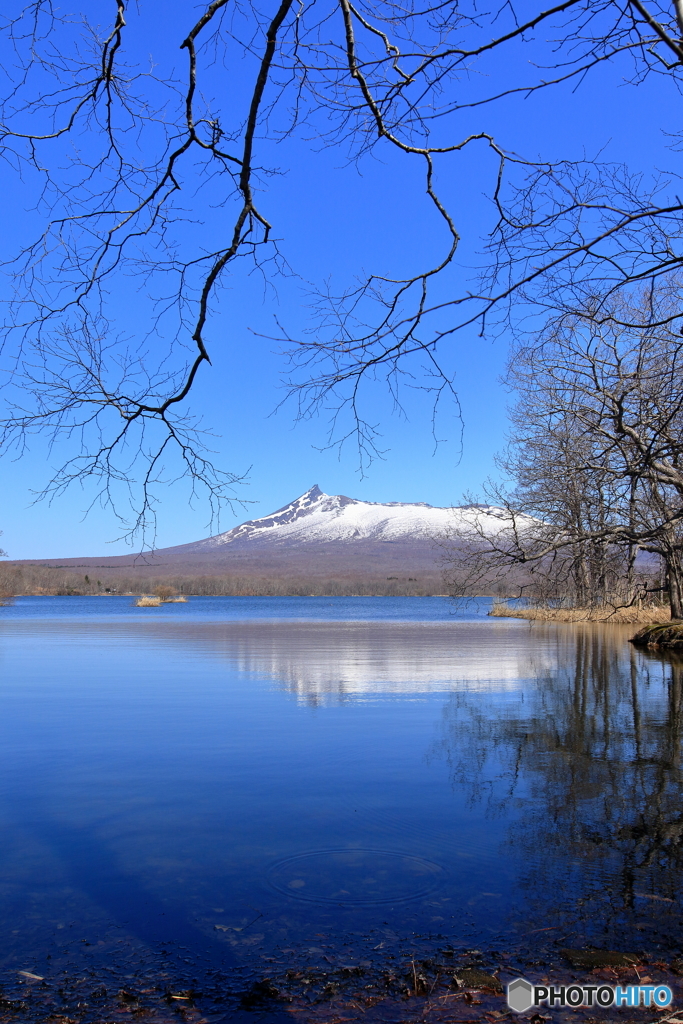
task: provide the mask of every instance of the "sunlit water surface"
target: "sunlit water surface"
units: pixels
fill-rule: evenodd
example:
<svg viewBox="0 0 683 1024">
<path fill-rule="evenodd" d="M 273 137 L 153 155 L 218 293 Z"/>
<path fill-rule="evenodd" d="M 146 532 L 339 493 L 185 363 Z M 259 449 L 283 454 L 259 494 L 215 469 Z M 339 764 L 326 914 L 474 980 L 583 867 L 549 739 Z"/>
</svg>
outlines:
<svg viewBox="0 0 683 1024">
<path fill-rule="evenodd" d="M 136 609 L 129 598 L 27 598 L 0 610 L 0 922 L 7 970 L 49 971 L 48 958 L 69 948 L 72 959 L 118 940 L 139 952 L 181 949 L 246 974 L 306 957 L 322 961 L 364 963 L 431 943 L 441 948 L 511 948 L 537 941 L 616 948 L 667 948 L 681 943 L 680 879 L 683 814 L 680 759 L 683 675 L 677 662 L 638 654 L 626 641 L 634 628 L 562 627 L 486 618 L 487 599 L 458 610 L 441 598 L 201 598 L 156 609 Z"/>
</svg>

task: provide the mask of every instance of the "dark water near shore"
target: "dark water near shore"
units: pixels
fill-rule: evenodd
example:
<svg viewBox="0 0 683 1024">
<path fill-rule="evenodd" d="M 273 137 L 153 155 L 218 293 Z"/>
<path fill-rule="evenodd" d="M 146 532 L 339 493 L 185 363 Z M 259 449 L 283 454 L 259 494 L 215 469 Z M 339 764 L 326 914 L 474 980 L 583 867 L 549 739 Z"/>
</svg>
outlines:
<svg viewBox="0 0 683 1024">
<path fill-rule="evenodd" d="M 566 627 L 487 618 L 484 599 L 456 614 L 446 599 L 208 598 L 156 609 L 135 609 L 128 598 L 34 598 L 0 610 L 0 928 L 4 979 L 22 969 L 48 978 L 61 958 L 74 970 L 97 972 L 123 956 L 132 971 L 176 971 L 180 960 L 233 974 L 247 984 L 293 965 L 362 970 L 429 951 L 495 951 L 591 945 L 670 956 L 681 947 L 683 671 L 677 661 L 638 653 L 626 642 L 634 627 Z"/>
</svg>

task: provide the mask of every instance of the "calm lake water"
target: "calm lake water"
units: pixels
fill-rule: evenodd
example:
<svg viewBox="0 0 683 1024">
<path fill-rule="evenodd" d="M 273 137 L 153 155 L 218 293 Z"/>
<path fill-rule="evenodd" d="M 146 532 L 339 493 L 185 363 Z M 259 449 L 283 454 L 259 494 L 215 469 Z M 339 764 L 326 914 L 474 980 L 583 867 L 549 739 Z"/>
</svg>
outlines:
<svg viewBox="0 0 683 1024">
<path fill-rule="evenodd" d="M 56 971 L 157 973 L 183 962 L 232 973 L 246 984 L 295 964 L 364 968 L 433 949 L 494 951 L 590 945 L 671 952 L 683 939 L 681 915 L 683 671 L 676 660 L 639 654 L 626 642 L 634 627 L 559 627 L 486 617 L 484 598 L 457 612 L 440 598 L 199 598 L 158 609 L 136 609 L 129 598 L 26 598 L 0 611 L 0 917 L 5 982 L 21 969 L 47 978 Z"/>
</svg>

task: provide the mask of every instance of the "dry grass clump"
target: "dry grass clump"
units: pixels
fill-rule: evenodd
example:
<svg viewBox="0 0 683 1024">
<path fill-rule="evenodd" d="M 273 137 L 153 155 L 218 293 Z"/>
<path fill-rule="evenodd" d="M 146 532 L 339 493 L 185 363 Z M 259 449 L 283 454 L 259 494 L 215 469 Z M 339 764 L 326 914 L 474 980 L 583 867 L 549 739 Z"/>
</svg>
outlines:
<svg viewBox="0 0 683 1024">
<path fill-rule="evenodd" d="M 171 603 L 187 603 L 187 598 L 178 594 L 176 590 L 172 587 L 164 585 L 157 586 L 153 595 L 142 595 L 136 602 L 136 607 L 158 607 L 162 604 Z"/>
<path fill-rule="evenodd" d="M 652 623 L 667 613 L 661 606 L 652 605 L 615 608 L 609 606 L 601 608 L 571 608 L 529 607 L 517 608 L 504 601 L 495 601 L 488 615 L 496 617 L 514 617 L 532 621 L 555 622 L 600 622 L 620 624 Z"/>
</svg>

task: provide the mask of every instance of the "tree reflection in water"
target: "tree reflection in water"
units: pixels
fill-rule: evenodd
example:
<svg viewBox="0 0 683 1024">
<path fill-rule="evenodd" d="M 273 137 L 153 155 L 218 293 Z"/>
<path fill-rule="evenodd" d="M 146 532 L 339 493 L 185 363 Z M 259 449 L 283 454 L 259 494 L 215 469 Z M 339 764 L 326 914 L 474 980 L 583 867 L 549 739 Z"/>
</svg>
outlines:
<svg viewBox="0 0 683 1024">
<path fill-rule="evenodd" d="M 457 692 L 445 708 L 443 751 L 451 767 L 453 782 L 474 802 L 486 802 L 490 816 L 501 830 L 502 854 L 514 854 L 522 864 L 519 880 L 521 909 L 514 923 L 525 932 L 544 929 L 568 946 L 589 943 L 627 948 L 678 947 L 683 931 L 679 898 L 683 857 L 683 792 L 680 754 L 683 706 L 683 659 L 674 655 L 654 657 L 632 650 L 622 629 L 538 627 L 555 651 L 556 667 L 529 680 L 520 694 L 494 713 L 481 694 Z"/>
</svg>

